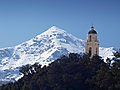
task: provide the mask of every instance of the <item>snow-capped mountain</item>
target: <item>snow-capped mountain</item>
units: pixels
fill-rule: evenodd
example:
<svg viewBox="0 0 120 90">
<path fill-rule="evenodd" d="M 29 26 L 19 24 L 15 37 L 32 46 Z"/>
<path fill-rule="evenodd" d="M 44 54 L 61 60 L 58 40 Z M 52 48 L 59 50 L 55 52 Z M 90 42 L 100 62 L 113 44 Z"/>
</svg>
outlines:
<svg viewBox="0 0 120 90">
<path fill-rule="evenodd" d="M 67 54 L 71 52 L 72 53 L 84 53 L 85 49 L 85 44 L 84 40 L 79 39 L 70 34 L 69 34 L 65 31 L 55 26 L 52 27 L 43 33 L 37 36 L 32 39 L 14 47 L 12 47 L 0 49 L 0 84 L 6 83 L 6 82 L 18 80 L 22 76 L 19 71 L 19 67 L 20 67 L 23 65 L 29 64 L 33 64 L 37 62 L 44 66 L 45 65 L 47 65 L 55 60 L 61 56 Z M 113 57 L 113 53 L 112 52 L 116 51 L 112 48 L 105 48 L 101 47 L 100 50 L 100 56 L 102 56 L 104 58 L 110 57 L 111 58 Z"/>
</svg>

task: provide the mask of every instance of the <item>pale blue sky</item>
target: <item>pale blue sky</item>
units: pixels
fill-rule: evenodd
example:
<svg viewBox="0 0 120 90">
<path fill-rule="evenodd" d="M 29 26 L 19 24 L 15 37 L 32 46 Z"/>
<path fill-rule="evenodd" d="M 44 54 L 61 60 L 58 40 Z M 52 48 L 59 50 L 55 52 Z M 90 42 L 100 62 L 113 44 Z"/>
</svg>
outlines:
<svg viewBox="0 0 120 90">
<path fill-rule="evenodd" d="M 1 48 L 18 45 L 19 44 L 30 39 L 43 32 L 52 26 L 55 25 L 60 28 L 64 29 L 68 32 L 81 39 L 86 40 L 87 34 L 90 28 L 91 24 L 95 24 L 95 28 L 98 33 L 99 38 L 100 42 L 100 46 L 108 47 L 112 46 L 118 48 L 120 48 L 120 20 L 120 0 L 0 0 L 0 48 Z"/>
</svg>

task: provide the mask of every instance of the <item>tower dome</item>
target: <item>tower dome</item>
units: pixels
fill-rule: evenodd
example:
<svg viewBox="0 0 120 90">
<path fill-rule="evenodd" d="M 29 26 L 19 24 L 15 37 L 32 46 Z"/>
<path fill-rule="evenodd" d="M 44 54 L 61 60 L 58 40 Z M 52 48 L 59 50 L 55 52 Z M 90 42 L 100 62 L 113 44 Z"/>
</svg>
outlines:
<svg viewBox="0 0 120 90">
<path fill-rule="evenodd" d="M 92 25 L 90 32 L 89 30 L 88 34 L 97 34 L 97 32 L 95 31 L 93 26 Z"/>
</svg>

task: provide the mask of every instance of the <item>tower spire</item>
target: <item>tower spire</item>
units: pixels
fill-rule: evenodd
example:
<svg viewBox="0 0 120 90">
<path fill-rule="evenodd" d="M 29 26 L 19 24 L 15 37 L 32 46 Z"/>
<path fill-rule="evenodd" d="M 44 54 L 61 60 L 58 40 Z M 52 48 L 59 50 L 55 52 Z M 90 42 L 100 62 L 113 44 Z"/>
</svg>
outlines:
<svg viewBox="0 0 120 90">
<path fill-rule="evenodd" d="M 95 27 L 91 26 L 91 30 L 94 30 L 94 28 Z"/>
<path fill-rule="evenodd" d="M 91 29 L 92 30 L 94 30 L 94 24 L 92 24 Z"/>
</svg>

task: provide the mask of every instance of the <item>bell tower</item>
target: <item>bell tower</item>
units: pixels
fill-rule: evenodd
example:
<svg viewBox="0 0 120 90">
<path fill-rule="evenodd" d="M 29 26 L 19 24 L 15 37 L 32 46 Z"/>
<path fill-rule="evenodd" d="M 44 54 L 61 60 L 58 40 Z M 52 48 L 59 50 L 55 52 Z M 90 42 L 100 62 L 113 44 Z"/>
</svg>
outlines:
<svg viewBox="0 0 120 90">
<path fill-rule="evenodd" d="M 90 31 L 88 33 L 87 37 L 87 41 L 85 43 L 86 48 L 85 49 L 85 53 L 89 55 L 91 59 L 94 55 L 99 55 L 99 41 L 97 39 L 97 32 L 95 31 L 93 26 L 92 26 Z"/>
</svg>

